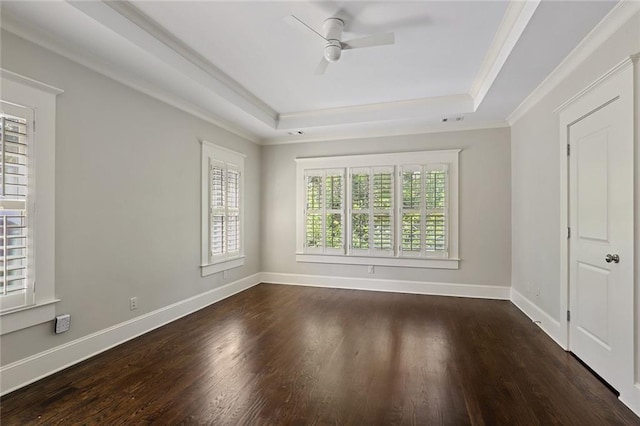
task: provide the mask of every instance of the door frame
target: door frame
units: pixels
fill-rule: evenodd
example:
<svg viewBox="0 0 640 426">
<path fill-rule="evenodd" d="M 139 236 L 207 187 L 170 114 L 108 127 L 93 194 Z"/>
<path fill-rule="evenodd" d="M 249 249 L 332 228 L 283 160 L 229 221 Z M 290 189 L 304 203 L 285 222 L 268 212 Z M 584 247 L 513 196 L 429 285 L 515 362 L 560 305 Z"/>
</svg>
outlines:
<svg viewBox="0 0 640 426">
<path fill-rule="evenodd" d="M 558 344 L 567 351 L 570 349 L 570 329 L 567 314 L 569 307 L 569 240 L 568 236 L 569 218 L 569 164 L 568 147 L 571 125 L 591 114 L 616 97 L 609 92 L 595 91 L 593 89 L 604 84 L 614 76 L 626 73 L 628 92 L 618 94 L 633 116 L 633 120 L 634 166 L 634 218 L 640 211 L 640 151 L 639 147 L 640 119 L 640 69 L 638 65 L 640 53 L 626 58 L 553 111 L 559 115 L 560 198 L 560 227 L 559 231 L 560 249 L 560 310 Z M 633 406 L 636 411 L 640 409 L 640 384 L 638 384 L 638 372 L 640 368 L 640 352 L 638 332 L 639 328 L 639 313 L 640 301 L 638 287 L 640 252 L 640 222 L 636 219 L 634 226 L 634 238 L 636 242 L 634 249 L 634 267 L 633 278 L 635 305 L 633 315 L 633 349 L 633 362 L 624 366 L 629 384 L 620 389 L 620 400 L 628 401 L 627 406 Z M 633 388 L 635 396 L 630 395 Z"/>
</svg>

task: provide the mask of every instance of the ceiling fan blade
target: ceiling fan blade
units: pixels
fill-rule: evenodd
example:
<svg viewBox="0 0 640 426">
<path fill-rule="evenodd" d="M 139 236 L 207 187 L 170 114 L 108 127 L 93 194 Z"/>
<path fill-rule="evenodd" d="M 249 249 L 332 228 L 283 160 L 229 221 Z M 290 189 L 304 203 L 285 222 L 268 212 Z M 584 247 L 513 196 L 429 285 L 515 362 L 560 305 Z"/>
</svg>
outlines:
<svg viewBox="0 0 640 426">
<path fill-rule="evenodd" d="M 326 42 L 327 41 L 325 37 L 317 31 L 300 19 L 294 15 L 290 15 L 286 17 L 285 16 L 284 21 L 292 27 L 307 34 L 311 31 L 319 37 Z"/>
<path fill-rule="evenodd" d="M 315 74 L 318 75 L 323 75 L 325 72 L 329 64 L 329 63 L 326 58 L 323 57 L 317 66 L 315 70 Z"/>
<path fill-rule="evenodd" d="M 354 39 L 342 42 L 341 45 L 343 50 L 361 48 L 379 46 L 386 45 L 390 45 L 395 43 L 395 37 L 394 33 L 388 33 L 384 34 L 379 34 L 356 39 Z"/>
</svg>

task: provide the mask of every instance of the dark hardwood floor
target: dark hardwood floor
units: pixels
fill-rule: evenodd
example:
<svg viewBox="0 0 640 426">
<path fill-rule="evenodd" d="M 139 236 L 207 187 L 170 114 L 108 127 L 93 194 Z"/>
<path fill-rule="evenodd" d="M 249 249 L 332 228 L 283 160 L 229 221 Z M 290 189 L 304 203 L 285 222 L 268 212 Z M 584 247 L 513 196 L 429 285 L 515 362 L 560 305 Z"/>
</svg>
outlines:
<svg viewBox="0 0 640 426">
<path fill-rule="evenodd" d="M 438 425 L 640 425 L 640 419 L 620 403 L 612 393 L 569 354 L 564 352 L 510 302 L 285 286 L 262 284 L 8 395 L 1 400 L 1 425 L 48 424 L 212 424 L 219 425 L 342 424 L 382 425 L 399 424 Z"/>
</svg>

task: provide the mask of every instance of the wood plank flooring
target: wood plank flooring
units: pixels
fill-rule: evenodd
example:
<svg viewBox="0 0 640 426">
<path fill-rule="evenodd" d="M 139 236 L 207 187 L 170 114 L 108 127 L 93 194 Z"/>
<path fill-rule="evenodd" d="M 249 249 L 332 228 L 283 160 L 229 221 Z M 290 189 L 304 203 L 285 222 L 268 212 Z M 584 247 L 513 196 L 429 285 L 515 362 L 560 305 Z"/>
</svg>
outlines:
<svg viewBox="0 0 640 426">
<path fill-rule="evenodd" d="M 262 284 L 106 352 L 4 397 L 0 404 L 2 425 L 55 424 L 135 425 L 142 424 L 287 425 L 342 424 L 383 425 L 402 424 L 439 425 L 640 425 L 640 419 L 617 400 L 616 396 L 572 357 L 556 345 L 510 302 L 314 288 Z"/>
</svg>

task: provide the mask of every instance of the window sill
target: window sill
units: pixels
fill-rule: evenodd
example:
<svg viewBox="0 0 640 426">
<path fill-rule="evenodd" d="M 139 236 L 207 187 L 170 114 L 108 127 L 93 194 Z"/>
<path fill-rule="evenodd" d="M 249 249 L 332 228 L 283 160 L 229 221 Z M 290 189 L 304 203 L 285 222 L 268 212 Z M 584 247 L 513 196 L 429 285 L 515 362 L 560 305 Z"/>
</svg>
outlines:
<svg viewBox="0 0 640 426">
<path fill-rule="evenodd" d="M 4 335 L 13 332 L 53 320 L 56 314 L 55 309 L 55 304 L 61 300 L 56 299 L 47 302 L 43 302 L 30 306 L 7 312 L 0 314 L 0 335 Z"/>
<path fill-rule="evenodd" d="M 353 256 L 304 254 L 296 253 L 296 262 L 321 263 L 337 264 L 360 265 L 385 266 L 394 267 L 426 268 L 445 269 L 459 269 L 459 265 L 460 259 L 440 258 L 409 258 L 387 257 Z"/>
<path fill-rule="evenodd" d="M 218 262 L 206 265 L 201 265 L 201 276 L 204 277 L 213 274 L 225 271 L 231 269 L 239 267 L 244 265 L 245 256 L 241 256 L 232 259 L 220 261 Z"/>
</svg>

